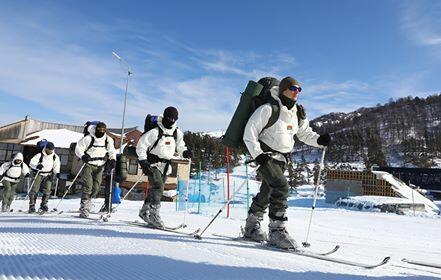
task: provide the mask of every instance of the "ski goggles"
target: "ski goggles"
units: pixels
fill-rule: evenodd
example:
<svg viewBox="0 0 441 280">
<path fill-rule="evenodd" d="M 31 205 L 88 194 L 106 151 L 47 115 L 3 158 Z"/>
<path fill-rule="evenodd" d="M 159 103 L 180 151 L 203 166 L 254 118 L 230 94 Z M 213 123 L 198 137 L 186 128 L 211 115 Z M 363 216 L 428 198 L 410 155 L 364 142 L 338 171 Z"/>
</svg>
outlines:
<svg viewBox="0 0 441 280">
<path fill-rule="evenodd" d="M 292 91 L 298 91 L 299 93 L 303 90 L 302 89 L 301 87 L 296 85 L 293 85 L 288 88 Z"/>
</svg>

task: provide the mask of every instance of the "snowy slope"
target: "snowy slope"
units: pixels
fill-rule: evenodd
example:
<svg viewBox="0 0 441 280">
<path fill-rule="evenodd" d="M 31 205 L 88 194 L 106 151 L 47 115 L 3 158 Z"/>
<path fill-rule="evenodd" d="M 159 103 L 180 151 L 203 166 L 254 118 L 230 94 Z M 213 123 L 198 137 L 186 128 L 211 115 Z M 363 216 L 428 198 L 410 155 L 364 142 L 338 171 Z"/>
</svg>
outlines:
<svg viewBox="0 0 441 280">
<path fill-rule="evenodd" d="M 121 221 L 140 220 L 137 216 L 142 201 L 124 201 L 107 223 L 79 219 L 67 210 L 78 210 L 79 199 L 65 199 L 60 208 L 67 212 L 57 216 L 47 216 L 29 215 L 17 212 L 0 214 L 0 279 L 221 279 L 368 279 L 372 278 L 397 279 L 433 279 L 441 276 L 441 270 L 402 263 L 401 258 L 414 259 L 431 262 L 440 262 L 441 252 L 441 216 L 423 217 L 403 216 L 382 213 L 350 211 L 326 204 L 323 198 L 318 199 L 309 240 L 314 250 L 325 251 L 337 244 L 342 246 L 336 257 L 347 258 L 362 262 L 375 263 L 387 255 L 393 258 L 386 266 L 371 270 L 336 264 L 280 252 L 267 251 L 248 244 L 236 243 L 211 235 L 217 233 L 236 236 L 244 224 L 245 208 L 236 205 L 231 207 L 231 218 L 227 219 L 224 212 L 205 233 L 202 241 L 191 237 L 129 225 Z M 297 197 L 290 197 L 288 213 L 288 230 L 300 244 L 305 239 L 312 201 L 311 194 L 312 185 L 299 188 Z M 189 227 L 183 231 L 189 232 L 207 225 L 219 208 L 219 204 L 204 206 L 202 215 L 190 214 L 196 212 L 194 208 L 186 212 L 177 212 L 175 203 L 163 203 L 161 210 L 164 221 L 172 226 L 185 222 Z M 237 167 L 231 175 L 237 189 L 245 182 L 244 167 Z M 13 201 L 12 209 L 27 209 L 23 200 Z M 259 185 L 257 181 L 249 180 L 250 193 L 257 193 Z M 243 199 L 246 190 L 244 186 L 237 195 L 237 200 Z M 55 207 L 59 200 L 50 200 L 49 207 Z M 97 199 L 95 210 L 100 207 L 103 199 Z M 267 228 L 268 220 L 266 216 L 262 227 Z"/>
<path fill-rule="evenodd" d="M 392 256 L 391 264 L 372 270 L 368 270 L 311 259 L 280 252 L 272 252 L 254 248 L 250 245 L 228 241 L 212 236 L 213 232 L 236 235 L 244 221 L 235 217 L 237 210 L 232 210 L 233 219 L 219 218 L 207 232 L 204 239 L 199 241 L 187 236 L 127 225 L 120 220 L 132 221 L 138 219 L 137 214 L 141 201 L 126 201 L 107 223 L 103 223 L 80 219 L 66 212 L 57 217 L 30 215 L 19 213 L 0 213 L 0 279 L 214 279 L 365 279 L 381 277 L 387 279 L 433 279 L 441 276 L 441 270 L 419 267 L 400 262 L 401 257 L 438 262 L 441 254 L 440 218 L 425 218 L 376 213 L 358 212 L 326 207 L 322 200 L 315 212 L 310 239 L 314 250 L 326 250 L 337 243 L 343 246 L 336 256 L 374 263 L 386 255 Z M 288 229 L 298 241 L 304 241 L 311 200 L 303 199 L 290 200 Z M 162 208 L 163 218 L 167 224 L 176 225 L 184 221 L 184 212 L 176 212 L 174 203 L 164 203 Z M 185 219 L 189 232 L 207 224 L 212 217 L 186 214 Z M 76 210 L 80 204 L 78 199 L 64 200 L 61 208 L 65 210 Z M 13 202 L 14 209 L 26 209 L 22 201 Z M 54 207 L 58 200 L 51 200 L 49 207 Z M 268 221 L 264 219 L 265 228 Z"/>
</svg>

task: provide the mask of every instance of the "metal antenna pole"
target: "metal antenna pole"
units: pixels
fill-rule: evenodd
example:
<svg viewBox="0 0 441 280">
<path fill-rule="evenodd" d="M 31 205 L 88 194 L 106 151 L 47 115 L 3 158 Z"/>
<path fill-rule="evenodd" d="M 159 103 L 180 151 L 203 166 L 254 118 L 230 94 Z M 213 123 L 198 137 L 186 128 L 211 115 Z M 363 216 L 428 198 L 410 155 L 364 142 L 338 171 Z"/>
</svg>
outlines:
<svg viewBox="0 0 441 280">
<path fill-rule="evenodd" d="M 127 69 L 127 76 L 125 89 L 125 93 L 123 110 L 122 121 L 122 125 L 120 139 L 120 146 L 119 151 L 120 157 L 122 156 L 123 152 L 123 143 L 125 124 L 126 107 L 127 103 L 128 89 L 129 83 L 129 79 L 133 72 L 131 72 L 129 64 L 120 56 L 115 52 L 113 50 L 112 53 L 113 54 L 115 58 L 117 58 L 120 63 L 124 63 L 126 65 Z M 113 182 L 111 182 L 109 188 L 109 195 L 110 197 L 108 209 L 109 213 L 111 212 L 111 197 L 113 186 Z M 114 169 L 112 169 L 111 172 L 111 177 L 113 177 L 112 174 L 113 176 Z M 116 187 L 119 187 L 119 182 L 116 182 Z"/>
</svg>

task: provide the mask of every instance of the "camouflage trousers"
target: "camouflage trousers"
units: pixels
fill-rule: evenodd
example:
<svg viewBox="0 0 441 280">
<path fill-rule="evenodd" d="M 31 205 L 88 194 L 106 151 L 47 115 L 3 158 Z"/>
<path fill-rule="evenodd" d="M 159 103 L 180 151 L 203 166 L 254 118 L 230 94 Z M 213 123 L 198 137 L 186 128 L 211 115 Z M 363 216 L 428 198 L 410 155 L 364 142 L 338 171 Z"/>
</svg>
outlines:
<svg viewBox="0 0 441 280">
<path fill-rule="evenodd" d="M 9 208 L 11 204 L 14 199 L 15 195 L 15 190 L 18 183 L 19 182 L 16 183 L 5 180 L 2 181 L 3 187 L 2 204 L 2 208 Z"/>
<path fill-rule="evenodd" d="M 35 180 L 33 184 L 32 188 L 29 193 L 29 200 L 30 198 L 29 205 L 31 206 L 35 206 L 38 191 L 41 190 L 43 194 L 41 205 L 47 205 L 51 192 L 52 182 L 51 178 L 53 178 L 49 175 L 45 176 L 43 176 L 39 174 L 34 180 Z"/>
<path fill-rule="evenodd" d="M 81 203 L 82 205 L 87 201 L 97 196 L 100 190 L 101 186 L 102 178 L 103 174 L 104 166 L 96 166 L 88 164 L 85 164 L 82 173 L 82 192 Z"/>
<path fill-rule="evenodd" d="M 265 165 L 260 167 L 257 171 L 262 178 L 262 183 L 258 194 L 253 199 L 253 201 L 249 211 L 254 214 L 258 212 L 265 212 L 269 205 L 269 217 L 277 220 L 281 219 L 286 220 L 285 213 L 288 206 L 287 201 L 289 190 L 289 185 L 284 173 L 286 167 L 286 163 L 270 159 Z"/>
<path fill-rule="evenodd" d="M 148 175 L 149 185 L 150 186 L 148 194 L 144 202 L 144 203 L 148 203 L 152 205 L 159 205 L 164 191 L 164 187 L 166 178 L 163 177 L 163 175 L 159 169 L 155 167 L 154 167 L 150 169 L 153 171 Z"/>
</svg>

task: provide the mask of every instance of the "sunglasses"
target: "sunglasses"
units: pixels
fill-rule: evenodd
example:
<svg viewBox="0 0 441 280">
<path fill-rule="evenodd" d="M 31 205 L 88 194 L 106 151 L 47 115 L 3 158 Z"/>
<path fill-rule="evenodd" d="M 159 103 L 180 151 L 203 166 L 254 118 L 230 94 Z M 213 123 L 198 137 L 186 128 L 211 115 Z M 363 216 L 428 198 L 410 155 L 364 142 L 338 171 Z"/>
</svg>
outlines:
<svg viewBox="0 0 441 280">
<path fill-rule="evenodd" d="M 290 86 L 289 89 L 292 91 L 296 91 L 301 92 L 302 90 L 303 89 L 299 86 L 293 85 L 294 86 Z"/>
</svg>

